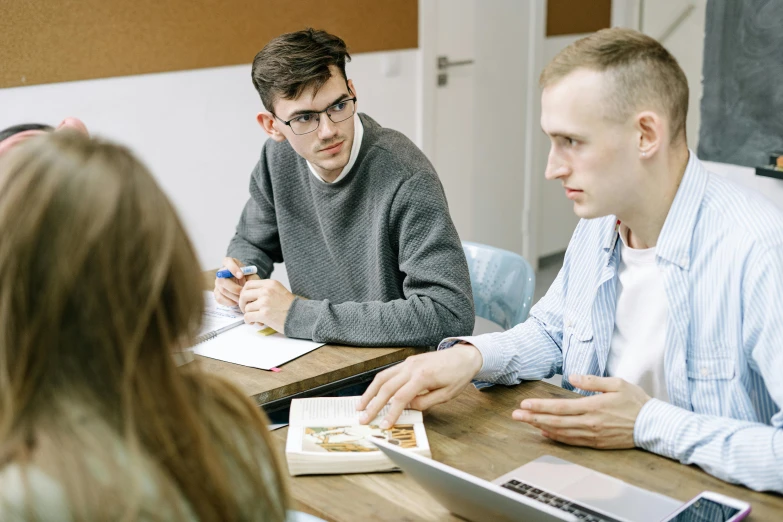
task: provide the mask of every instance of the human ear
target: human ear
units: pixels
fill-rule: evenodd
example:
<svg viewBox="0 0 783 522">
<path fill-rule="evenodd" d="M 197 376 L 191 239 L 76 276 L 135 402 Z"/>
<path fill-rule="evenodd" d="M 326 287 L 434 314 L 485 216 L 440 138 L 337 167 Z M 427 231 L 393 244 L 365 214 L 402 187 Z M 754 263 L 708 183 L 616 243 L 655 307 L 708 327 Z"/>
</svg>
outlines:
<svg viewBox="0 0 783 522">
<path fill-rule="evenodd" d="M 286 140 L 286 136 L 277 128 L 277 123 L 275 116 L 268 112 L 262 111 L 257 114 L 257 121 L 264 131 L 268 134 L 271 139 L 278 142 L 282 142 Z"/>
<path fill-rule="evenodd" d="M 635 126 L 638 136 L 638 146 L 641 158 L 649 158 L 657 153 L 666 137 L 666 129 L 664 120 L 656 113 L 652 111 L 645 111 L 638 114 L 635 119 Z"/>
</svg>

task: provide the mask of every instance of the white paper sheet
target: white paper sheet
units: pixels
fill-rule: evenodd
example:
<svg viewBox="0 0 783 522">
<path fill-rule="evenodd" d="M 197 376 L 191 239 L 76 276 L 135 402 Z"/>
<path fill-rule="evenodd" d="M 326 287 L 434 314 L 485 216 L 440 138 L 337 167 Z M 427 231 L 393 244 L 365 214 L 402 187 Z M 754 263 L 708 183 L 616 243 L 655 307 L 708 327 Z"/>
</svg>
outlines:
<svg viewBox="0 0 783 522">
<path fill-rule="evenodd" d="M 218 335 L 213 339 L 196 345 L 193 349 L 195 354 L 236 364 L 267 370 L 274 368 L 316 349 L 324 344 L 310 341 L 288 338 L 279 333 L 264 335 L 258 332 L 263 331 L 263 326 L 244 324 Z"/>
</svg>

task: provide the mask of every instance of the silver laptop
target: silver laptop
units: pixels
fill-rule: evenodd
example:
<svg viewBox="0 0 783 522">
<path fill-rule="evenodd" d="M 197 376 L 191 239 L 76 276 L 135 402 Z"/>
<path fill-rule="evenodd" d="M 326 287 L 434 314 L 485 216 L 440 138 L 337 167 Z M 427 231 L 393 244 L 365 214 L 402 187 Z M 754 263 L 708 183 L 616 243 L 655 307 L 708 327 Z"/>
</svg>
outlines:
<svg viewBox="0 0 783 522">
<path fill-rule="evenodd" d="M 379 440 L 371 439 L 397 466 L 412 477 L 440 503 L 451 512 L 463 518 L 477 522 L 487 520 L 545 522 L 555 521 L 596 522 L 660 522 L 682 505 L 680 501 L 630 485 L 620 480 L 552 456 L 544 456 L 530 462 L 491 482 L 483 480 L 469 474 Z"/>
</svg>

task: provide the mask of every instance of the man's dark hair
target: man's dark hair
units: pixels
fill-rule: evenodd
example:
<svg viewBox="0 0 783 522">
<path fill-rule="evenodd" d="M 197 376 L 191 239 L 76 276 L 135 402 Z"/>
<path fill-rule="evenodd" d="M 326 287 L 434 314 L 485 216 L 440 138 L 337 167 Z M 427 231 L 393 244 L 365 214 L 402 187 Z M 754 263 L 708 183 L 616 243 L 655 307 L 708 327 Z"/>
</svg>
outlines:
<svg viewBox="0 0 783 522">
<path fill-rule="evenodd" d="M 20 124 L 12 126 L 0 131 L 0 142 L 16 134 L 27 131 L 34 130 L 52 131 L 53 127 L 44 124 L 30 123 L 25 124 Z"/>
<path fill-rule="evenodd" d="M 268 111 L 273 111 L 274 101 L 279 98 L 294 99 L 300 96 L 304 90 L 312 87 L 316 93 L 331 77 L 330 66 L 336 66 L 346 81 L 345 64 L 351 60 L 345 42 L 341 39 L 324 31 L 309 28 L 304 30 L 281 35 L 273 39 L 255 56 L 252 67 L 252 80 L 264 106 Z"/>
</svg>

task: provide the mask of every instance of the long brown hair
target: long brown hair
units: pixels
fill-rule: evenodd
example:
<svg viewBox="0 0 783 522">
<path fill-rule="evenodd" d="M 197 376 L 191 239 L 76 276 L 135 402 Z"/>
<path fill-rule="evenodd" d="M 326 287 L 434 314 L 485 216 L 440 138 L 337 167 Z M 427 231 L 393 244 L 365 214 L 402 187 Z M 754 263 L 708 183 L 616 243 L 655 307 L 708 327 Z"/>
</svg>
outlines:
<svg viewBox="0 0 783 522">
<path fill-rule="evenodd" d="M 178 369 L 171 354 L 190 346 L 201 320 L 203 305 L 202 280 L 194 250 L 172 206 L 147 169 L 124 147 L 74 134 L 60 133 L 32 139 L 0 161 L 0 469 L 16 464 L 24 474 L 38 468 L 61 485 L 75 520 L 284 520 L 287 500 L 280 468 L 272 450 L 264 416 L 253 403 L 231 384 L 201 371 L 194 362 Z M 33 490 L 26 497 L 28 514 L 35 514 Z"/>
</svg>

